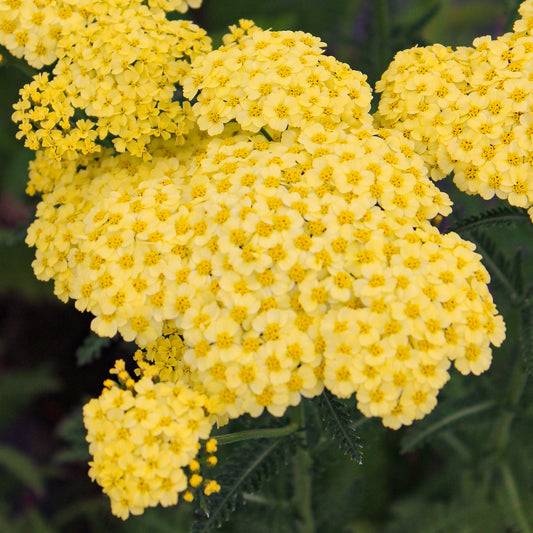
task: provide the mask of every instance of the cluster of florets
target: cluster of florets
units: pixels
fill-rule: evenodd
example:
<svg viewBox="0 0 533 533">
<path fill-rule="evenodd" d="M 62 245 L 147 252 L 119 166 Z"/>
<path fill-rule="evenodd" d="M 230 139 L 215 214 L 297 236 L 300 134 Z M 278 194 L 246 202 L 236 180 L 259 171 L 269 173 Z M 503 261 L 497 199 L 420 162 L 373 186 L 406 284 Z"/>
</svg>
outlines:
<svg viewBox="0 0 533 533">
<path fill-rule="evenodd" d="M 215 481 L 205 480 L 200 474 L 199 454 L 204 455 L 200 441 L 204 440 L 203 448 L 210 454 L 205 462 L 209 465 L 216 465 L 216 457 L 211 455 L 216 449 L 216 441 L 208 438 L 212 427 L 209 417 L 207 398 L 182 384 L 160 381 L 153 376 L 145 375 L 135 382 L 127 372 L 123 361 L 118 360 L 112 372 L 117 374 L 122 385 L 108 379 L 102 394 L 85 405 L 83 411 L 90 453 L 93 457 L 89 472 L 90 477 L 99 484 L 110 499 L 113 514 L 123 519 L 143 513 L 145 508 L 159 505 L 168 506 L 177 504 L 180 492 L 184 499 L 190 501 L 199 489 L 207 495 L 217 491 L 221 488 Z"/>
<path fill-rule="evenodd" d="M 267 300 L 271 306 L 251 316 L 250 309 L 257 291 L 249 287 L 246 293 L 239 293 L 243 282 L 235 277 L 234 291 L 227 291 L 227 297 L 236 302 L 227 310 L 216 301 L 187 313 L 180 329 L 170 326 L 166 336 L 149 345 L 145 354 L 140 352 L 137 357 L 151 363 L 170 380 L 182 381 L 213 399 L 212 410 L 220 424 L 246 413 L 257 416 L 265 409 L 279 417 L 290 406 L 320 394 L 325 387 L 338 397 L 347 398 L 356 392 L 359 408 L 365 415 L 382 417 L 385 426 L 396 428 L 422 417 L 433 409 L 439 391 L 449 378 L 450 361 L 463 374 L 479 374 L 489 367 L 491 360 L 490 342 L 499 346 L 504 336 L 503 320 L 497 314 L 486 285 L 488 276 L 471 244 L 452 234 L 442 236 L 428 223 L 413 231 L 412 227 L 389 219 L 376 207 L 357 224 L 359 235 L 369 237 L 354 260 L 344 266 L 351 274 L 351 287 L 342 284 L 348 276 L 345 271 L 305 278 L 286 295 L 272 296 Z"/>
<path fill-rule="evenodd" d="M 533 37 L 528 30 L 506 34 L 496 39 L 484 37 L 475 40 L 472 48 L 460 48 L 456 51 L 439 45 L 400 52 L 376 86 L 382 94 L 379 106 L 378 119 L 382 124 L 400 131 L 415 142 L 415 149 L 432 169 L 432 178 L 439 179 L 453 172 L 454 181 L 461 190 L 490 199 L 495 195 L 516 206 L 530 208 L 533 204 L 533 180 L 530 175 L 533 162 L 533 114 L 531 110 L 533 102 L 530 87 L 533 70 Z M 527 17 L 516 23 L 515 30 L 527 26 Z M 523 17 L 532 9 L 525 2 L 521 10 Z"/>
<path fill-rule="evenodd" d="M 345 398 L 356 392 L 363 413 L 383 417 L 385 424 L 396 428 L 424 415 L 434 406 L 436 394 L 448 378 L 447 368 L 451 359 L 462 372 L 480 373 L 490 365 L 490 343 L 501 343 L 504 323 L 497 316 L 487 288 L 488 275 L 470 245 L 453 234 L 442 237 L 426 220 L 450 213 L 449 200 L 428 179 L 426 169 L 408 141 L 396 133 L 361 128 L 356 133 L 330 132 L 318 125 L 283 132 L 279 141 L 269 141 L 262 135 L 250 135 L 231 128 L 213 139 L 198 138 L 167 154 L 154 148 L 152 160 L 145 162 L 128 155 L 104 155 L 56 186 L 38 206 L 38 218 L 28 232 L 28 243 L 37 246 L 35 273 L 42 279 L 54 278 L 57 296 L 76 299 L 76 308 L 94 313 L 93 328 L 101 336 L 119 334 L 143 347 L 157 340 L 169 324 L 177 330 L 174 340 L 184 349 L 178 364 L 188 366 L 188 384 L 214 399 L 220 423 L 247 413 L 257 417 L 265 408 L 278 417 L 303 397 L 317 396 L 325 386 L 336 395 Z"/>
<path fill-rule="evenodd" d="M 24 59 L 28 64 L 38 69 L 55 62 L 68 48 L 68 42 L 61 40 L 65 37 L 77 36 L 98 16 L 107 15 L 115 8 L 124 9 L 141 3 L 140 0 L 93 0 L 0 0 L 0 45 L 6 47 L 13 56 Z M 150 0 L 148 4 L 152 11 L 157 10 L 186 12 L 189 7 L 198 8 L 202 0 Z M 107 46 L 114 47 L 114 43 L 109 42 Z M 128 16 L 135 14 L 129 10 Z M 122 26 L 121 31 L 128 30 Z"/>
<path fill-rule="evenodd" d="M 69 32 L 76 34 L 85 24 L 85 20 L 74 3 L 58 0 L 0 0 L 0 45 L 6 47 L 9 52 L 16 57 L 23 58 L 32 66 L 39 69 L 56 61 L 58 56 L 58 43 L 65 34 Z"/>
<path fill-rule="evenodd" d="M 152 160 L 146 162 L 125 154 L 112 157 L 107 151 L 78 171 L 64 167 L 61 181 L 44 197 L 37 210 L 37 219 L 28 231 L 27 243 L 37 247 L 34 271 L 41 280 L 55 279 L 57 297 L 75 299 L 77 308 L 95 314 L 93 329 L 101 336 L 112 336 L 117 333 L 144 346 L 161 335 L 164 321 L 175 320 L 178 328 L 189 307 L 195 311 L 215 298 L 228 308 L 228 279 L 237 277 L 247 283 L 259 277 L 261 288 L 249 314 L 267 305 L 262 300 L 271 296 L 271 283 L 282 296 L 306 277 L 314 277 L 324 262 L 342 263 L 353 244 L 352 225 L 377 204 L 389 214 L 415 224 L 450 212 L 449 199 L 427 179 L 424 166 L 404 139 L 391 133 L 385 141 L 369 128 L 350 135 L 327 135 L 321 126 L 285 132 L 280 141 L 269 142 L 262 136 L 229 133 L 207 140 L 191 139 L 182 147 L 165 154 L 152 149 Z M 190 147 L 194 146 L 197 154 L 192 158 Z"/>
<path fill-rule="evenodd" d="M 289 126 L 298 128 L 320 124 L 328 130 L 337 129 L 358 128 L 372 123 L 369 113 L 371 101 L 371 90 L 364 75 L 332 57 L 323 54 L 324 44 L 318 38 L 303 32 L 261 30 L 248 21 L 243 21 L 225 40 L 225 45 L 193 62 L 193 73 L 184 83 L 184 95 L 190 99 L 197 97 L 197 102 L 193 107 L 198 126 L 213 136 L 222 132 L 226 123 L 234 120 L 246 131 L 257 132 L 262 128 L 275 133 L 286 130 Z"/>
<path fill-rule="evenodd" d="M 140 2 L 127 2 L 116 9 L 91 14 L 84 24 L 62 37 L 57 54 L 59 59 L 53 70 L 53 78 L 46 74 L 37 75 L 32 82 L 21 89 L 21 101 L 15 105 L 14 121 L 20 123 L 18 137 L 26 137 L 26 145 L 34 150 L 44 149 L 48 160 L 75 159 L 79 153 L 86 154 L 100 150 L 102 139 L 112 140 L 115 150 L 149 158 L 146 146 L 154 137 L 172 138 L 179 143 L 192 125 L 189 102 L 183 105 L 175 98 L 177 87 L 189 72 L 191 60 L 211 50 L 210 40 L 203 30 L 189 21 L 167 20 L 164 10 L 149 7 Z"/>
<path fill-rule="evenodd" d="M 26 241 L 37 249 L 33 269 L 39 279 L 55 281 L 55 295 L 94 315 L 91 328 L 101 337 L 118 334 L 142 348 L 135 357 L 143 377 L 136 384 L 120 363 L 116 370 L 121 386 L 109 382 L 101 397 L 85 406 L 85 418 L 94 459 L 90 473 L 112 499 L 113 512 L 123 517 L 157 503 L 172 504 L 186 488 L 185 466 L 191 474 L 186 500 L 201 486 L 206 495 L 217 490 L 216 482 L 202 483 L 196 453 L 198 440 L 207 438 L 212 423 L 222 424 L 245 413 L 258 417 L 265 409 L 275 416 L 326 389 L 342 399 L 356 394 L 360 411 L 395 429 L 431 412 L 452 362 L 462 374 L 484 372 L 492 362 L 490 344 L 499 346 L 506 330 L 488 291 L 489 276 L 472 244 L 453 234 L 441 235 L 429 220 L 450 214 L 450 200 L 429 179 L 427 163 L 417 152 L 426 140 L 404 129 L 375 129 L 370 112 L 371 91 L 362 74 L 323 54 L 323 42 L 303 32 L 263 31 L 247 20 L 232 28 L 219 49 L 211 53 L 204 33 L 192 24 L 166 20 L 164 10 L 186 8 L 185 1 L 113 2 L 81 2 L 79 10 L 89 22 L 77 34 L 64 38 L 53 78 L 42 74 L 24 89 L 15 116 L 30 147 L 39 150 L 30 170 L 29 192 L 43 195 Z M 456 112 L 459 95 L 468 95 L 467 68 L 458 65 L 445 79 Z M 419 100 L 409 100 L 408 115 L 426 112 L 426 88 Z M 421 51 L 440 65 L 451 54 L 450 50 Z M 405 87 L 437 83 L 408 74 Z M 186 103 L 175 102 L 174 85 L 182 84 Z M 115 150 L 101 147 L 100 139 L 112 138 Z M 393 95 L 389 111 L 403 114 Z"/>
</svg>

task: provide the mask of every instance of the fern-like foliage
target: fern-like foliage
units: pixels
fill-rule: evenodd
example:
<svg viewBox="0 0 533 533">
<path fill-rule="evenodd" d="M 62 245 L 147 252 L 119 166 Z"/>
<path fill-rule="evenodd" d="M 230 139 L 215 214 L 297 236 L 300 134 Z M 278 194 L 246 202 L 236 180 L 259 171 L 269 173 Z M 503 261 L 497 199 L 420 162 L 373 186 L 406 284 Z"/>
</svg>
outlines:
<svg viewBox="0 0 533 533">
<path fill-rule="evenodd" d="M 528 213 L 525 210 L 518 207 L 508 205 L 489 210 L 481 214 L 468 217 L 462 220 L 458 220 L 450 229 L 458 233 L 464 233 L 474 231 L 491 226 L 498 227 L 507 226 L 513 224 L 522 224 L 531 223 Z"/>
<path fill-rule="evenodd" d="M 203 510 L 206 514 L 194 521 L 192 528 L 192 533 L 209 533 L 229 519 L 235 508 L 243 503 L 243 494 L 256 492 L 273 475 L 279 471 L 281 467 L 287 464 L 294 450 L 296 439 L 292 436 L 274 440 L 270 439 L 264 439 L 240 443 L 235 453 L 226 460 L 221 468 L 214 471 L 214 477 L 221 486 L 220 492 L 213 494 L 203 502 Z"/>
<path fill-rule="evenodd" d="M 93 361 L 101 357 L 103 350 L 111 345 L 112 339 L 105 337 L 100 337 L 94 333 L 91 332 L 84 340 L 83 342 L 76 351 L 76 357 L 78 366 L 81 366 L 89 364 Z"/>
<path fill-rule="evenodd" d="M 362 445 L 357 431 L 353 428 L 354 416 L 354 412 L 347 407 L 343 402 L 335 397 L 329 392 L 325 390 L 318 400 L 318 406 L 324 429 L 328 437 L 335 441 L 342 450 L 352 459 L 358 463 L 362 463 Z"/>
</svg>

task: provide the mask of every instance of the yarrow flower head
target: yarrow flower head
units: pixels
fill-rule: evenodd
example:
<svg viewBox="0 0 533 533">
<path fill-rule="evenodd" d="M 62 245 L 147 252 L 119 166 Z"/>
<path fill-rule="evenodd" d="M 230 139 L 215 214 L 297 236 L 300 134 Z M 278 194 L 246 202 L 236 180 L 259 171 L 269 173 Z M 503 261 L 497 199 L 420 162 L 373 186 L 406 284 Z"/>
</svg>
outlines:
<svg viewBox="0 0 533 533">
<path fill-rule="evenodd" d="M 177 320 L 198 299 L 216 296 L 216 288 L 228 271 L 246 280 L 278 267 L 287 288 L 300 278 L 292 267 L 306 271 L 305 262 L 316 262 L 315 270 L 332 252 L 337 261 L 342 261 L 351 237 L 344 235 L 332 250 L 327 242 L 338 238 L 336 225 L 327 232 L 321 219 L 329 212 L 329 203 L 334 202 L 340 217 L 352 223 L 362 217 L 371 206 L 378 205 L 392 215 L 416 222 L 449 213 L 449 200 L 428 181 L 423 164 L 413 153 L 408 142 L 392 134 L 383 139 L 371 130 L 329 139 L 323 127 L 305 129 L 296 140 L 295 132 L 287 131 L 280 142 L 269 142 L 261 135 L 228 134 L 210 140 L 194 137 L 179 149 L 168 143 L 152 149 L 153 161 L 145 162 L 127 155 L 111 156 L 110 151 L 91 157 L 79 171 L 77 165 L 63 165 L 61 172 L 36 162 L 32 169 L 32 182 L 54 188 L 39 205 L 36 222 L 30 227 L 27 243 L 37 246 L 35 273 L 41 279 L 56 279 L 56 293 L 61 299 L 75 298 L 77 307 L 97 315 L 92 327 L 101 335 L 114 335 L 118 330 L 125 338 L 144 345 L 160 335 L 165 320 Z"/>
<path fill-rule="evenodd" d="M 26 137 L 28 146 L 33 149 L 44 149 L 49 159 L 74 159 L 78 153 L 86 154 L 100 150 L 99 140 L 109 138 L 118 152 L 127 151 L 137 156 L 151 157 L 145 147 L 153 137 L 173 138 L 179 142 L 192 125 L 189 103 L 182 105 L 174 99 L 177 84 L 182 83 L 190 68 L 190 60 L 211 50 L 210 41 L 204 31 L 189 21 L 169 20 L 165 18 L 165 12 L 156 7 L 150 8 L 140 2 L 117 2 L 116 9 L 90 12 L 85 25 L 61 38 L 57 54 L 59 58 L 51 78 L 46 74 L 35 77 L 34 81 L 21 90 L 21 101 L 15 105 L 13 120 L 20 123 L 19 137 Z"/>
<path fill-rule="evenodd" d="M 102 394 L 85 405 L 83 411 L 89 449 L 92 459 L 89 472 L 91 479 L 99 484 L 110 499 L 112 513 L 125 520 L 129 515 L 141 515 L 147 507 L 176 505 L 180 492 L 186 501 L 201 485 L 208 496 L 221 488 L 216 482 L 203 479 L 199 474 L 199 452 L 208 455 L 201 451 L 201 441 L 207 442 L 202 448 L 213 447 L 212 440 L 208 440 L 212 425 L 209 418 L 207 398 L 183 385 L 159 381 L 153 377 L 144 375 L 136 383 L 125 370 L 124 361 L 118 361 L 114 370 L 123 385 L 108 379 Z"/>
<path fill-rule="evenodd" d="M 184 94 L 188 99 L 197 98 L 193 108 L 199 127 L 212 135 L 221 133 L 226 123 L 235 120 L 245 131 L 256 132 L 265 127 L 272 132 L 281 132 L 290 127 L 301 127 L 312 124 L 321 124 L 329 130 L 356 128 L 370 125 L 372 121 L 370 114 L 371 90 L 364 75 L 331 57 L 323 54 L 324 43 L 314 36 L 302 32 L 262 30 L 248 21 L 241 21 L 240 27 L 234 29 L 220 48 L 194 61 L 191 74 L 184 84 Z"/>
<path fill-rule="evenodd" d="M 492 360 L 491 345 L 500 346 L 506 329 L 488 290 L 489 276 L 474 245 L 453 233 L 441 234 L 431 220 L 451 213 L 451 200 L 431 182 L 454 170 L 459 186 L 487 197 L 496 194 L 526 208 L 533 200 L 523 168 L 532 162 L 529 80 L 533 44 L 528 21 L 523 32 L 474 42 L 475 47 L 452 50 L 439 45 L 400 53 L 376 88 L 382 93 L 377 125 L 370 113 L 371 91 L 364 75 L 324 53 L 325 43 L 304 32 L 261 30 L 252 21 L 240 20 L 214 52 L 204 31 L 189 21 L 169 20 L 166 13 L 200 6 L 201 0 L 0 0 L 0 43 L 35 66 L 56 63 L 52 71 L 39 74 L 21 90 L 13 118 L 36 157 L 30 165 L 28 193 L 43 195 L 25 242 L 36 249 L 33 267 L 38 279 L 54 281 L 54 294 L 94 316 L 90 327 L 100 336 L 120 336 L 137 344 L 135 379 L 119 359 L 101 395 L 83 407 L 91 456 L 90 475 L 110 498 L 113 513 L 124 519 L 159 504 L 166 506 L 216 493 L 221 485 L 204 477 L 202 468 L 216 464 L 217 441 L 209 438 L 213 424 L 221 425 L 244 414 L 282 416 L 288 408 L 327 390 L 341 399 L 355 395 L 360 412 L 394 429 L 429 414 L 453 364 L 461 374 L 485 372 Z"/>
<path fill-rule="evenodd" d="M 54 62 L 65 53 L 66 42 L 62 41 L 62 37 L 76 36 L 99 17 L 106 16 L 118 9 L 123 11 L 141 1 L 109 0 L 0 0 L 0 45 L 5 46 L 11 54 L 18 58 L 22 58 L 33 67 L 39 69 Z M 199 8 L 202 0 L 150 0 L 148 4 L 152 12 L 169 11 L 178 11 L 185 14 L 189 7 Z"/>
<path fill-rule="evenodd" d="M 449 213 L 449 200 L 428 180 L 425 167 L 408 140 L 389 130 L 358 129 L 356 133 L 330 132 L 320 125 L 285 131 L 278 142 L 240 132 L 235 124 L 214 138 L 198 136 L 178 148 L 162 143 L 147 163 L 127 155 L 102 154 L 85 169 L 64 176 L 38 207 L 38 218 L 29 230 L 28 243 L 37 246 L 35 273 L 42 279 L 55 279 L 57 296 L 75 299 L 77 308 L 94 313 L 93 329 L 101 336 L 119 333 L 147 348 L 147 357 L 170 380 L 180 378 L 213 401 L 212 411 L 220 424 L 246 413 L 257 416 L 265 409 L 278 417 L 303 397 L 314 397 L 325 387 L 341 398 L 356 393 L 363 413 L 380 417 L 391 427 L 407 424 L 433 409 L 437 392 L 448 378 L 447 368 L 452 359 L 461 372 L 481 372 L 490 365 L 490 343 L 500 344 L 504 327 L 487 290 L 488 275 L 470 245 L 454 235 L 443 237 L 426 220 Z M 158 340 L 165 331 L 174 331 L 167 340 Z"/>
<path fill-rule="evenodd" d="M 531 178 L 533 121 L 531 92 L 528 88 L 533 74 L 533 38 L 527 30 L 506 34 L 496 39 L 485 37 L 476 39 L 471 48 L 461 48 L 456 51 L 437 45 L 425 48 L 416 48 L 399 53 L 377 86 L 377 91 L 382 92 L 377 119 L 386 126 L 395 128 L 414 141 L 416 150 L 431 168 L 431 176 L 438 180 L 453 171 L 455 184 L 468 194 L 478 194 L 487 199 L 497 196 L 513 205 L 530 209 L 533 204 L 533 182 Z M 526 15 L 529 4 L 525 3 L 521 12 Z M 514 29 L 523 27 L 518 22 Z"/>
<path fill-rule="evenodd" d="M 0 45 L 4 46 L 13 56 L 24 59 L 29 65 L 39 69 L 56 61 L 58 57 L 58 44 L 63 35 L 70 32 L 75 34 L 85 25 L 85 19 L 73 3 L 57 0 L 0 0 Z"/>
</svg>

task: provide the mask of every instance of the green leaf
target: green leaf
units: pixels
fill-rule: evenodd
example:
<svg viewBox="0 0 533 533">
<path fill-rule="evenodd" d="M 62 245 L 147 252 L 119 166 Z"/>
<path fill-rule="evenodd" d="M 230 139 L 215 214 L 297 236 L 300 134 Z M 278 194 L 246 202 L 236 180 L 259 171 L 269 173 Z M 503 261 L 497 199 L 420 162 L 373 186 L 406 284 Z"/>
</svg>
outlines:
<svg viewBox="0 0 533 533">
<path fill-rule="evenodd" d="M 267 480 L 283 466 L 287 464 L 290 454 L 294 448 L 294 439 L 290 437 L 275 440 L 257 441 L 242 443 L 236 452 L 225 461 L 223 466 L 214 473 L 214 477 L 221 486 L 220 492 L 213 494 L 205 500 L 204 507 L 205 517 L 197 519 L 193 524 L 192 533 L 207 533 L 213 530 L 229 519 L 235 508 L 243 502 L 243 492 L 252 493 L 257 491 L 262 485 Z"/>
<path fill-rule="evenodd" d="M 24 485 L 32 489 L 36 494 L 41 495 L 44 493 L 44 482 L 40 470 L 28 456 L 23 453 L 18 451 L 11 447 L 0 445 L 0 467 L 7 471 Z"/>
<path fill-rule="evenodd" d="M 353 427 L 354 418 L 353 413 L 345 404 L 331 394 L 329 391 L 325 390 L 318 400 L 318 404 L 320 415 L 324 424 L 324 428 L 329 437 L 337 442 L 340 448 L 353 460 L 360 464 L 362 463 L 362 447 L 359 435 Z"/>
<path fill-rule="evenodd" d="M 456 222 L 449 230 L 459 233 L 470 232 L 479 229 L 485 228 L 489 226 L 508 226 L 514 224 L 531 224 L 530 218 L 527 212 L 520 208 L 511 205 L 489 210 L 479 215 L 475 215 Z"/>
<path fill-rule="evenodd" d="M 101 357 L 103 350 L 111 345 L 113 339 L 106 337 L 101 337 L 92 332 L 91 332 L 84 340 L 81 346 L 76 351 L 77 364 L 80 366 L 86 365 Z"/>
</svg>

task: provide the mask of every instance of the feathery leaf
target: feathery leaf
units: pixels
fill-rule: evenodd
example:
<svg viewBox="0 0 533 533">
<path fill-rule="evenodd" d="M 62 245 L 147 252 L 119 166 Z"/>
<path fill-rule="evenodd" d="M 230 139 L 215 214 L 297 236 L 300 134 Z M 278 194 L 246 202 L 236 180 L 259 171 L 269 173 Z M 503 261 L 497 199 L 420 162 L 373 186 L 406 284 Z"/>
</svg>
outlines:
<svg viewBox="0 0 533 533">
<path fill-rule="evenodd" d="M 510 205 L 489 210 L 479 215 L 475 215 L 456 222 L 449 230 L 459 233 L 469 232 L 490 226 L 506 226 L 512 224 L 521 224 L 530 223 L 530 219 L 528 213 L 523 209 Z"/>
<path fill-rule="evenodd" d="M 258 440 L 251 442 L 240 443 L 239 447 L 236 451 L 213 476 L 221 486 L 220 492 L 211 495 L 205 502 L 205 516 L 197 519 L 193 524 L 192 533 L 208 533 L 218 527 L 229 518 L 234 509 L 243 502 L 243 492 L 256 492 L 266 480 L 279 470 L 282 465 L 287 464 L 290 454 L 294 448 L 295 438 L 289 437 L 275 440 Z"/>
<path fill-rule="evenodd" d="M 318 403 L 319 411 L 324 424 L 324 428 L 329 437 L 337 442 L 340 448 L 355 461 L 362 464 L 362 447 L 359 436 L 353 428 L 354 416 L 348 407 L 329 392 L 325 390 L 319 398 Z"/>
</svg>

